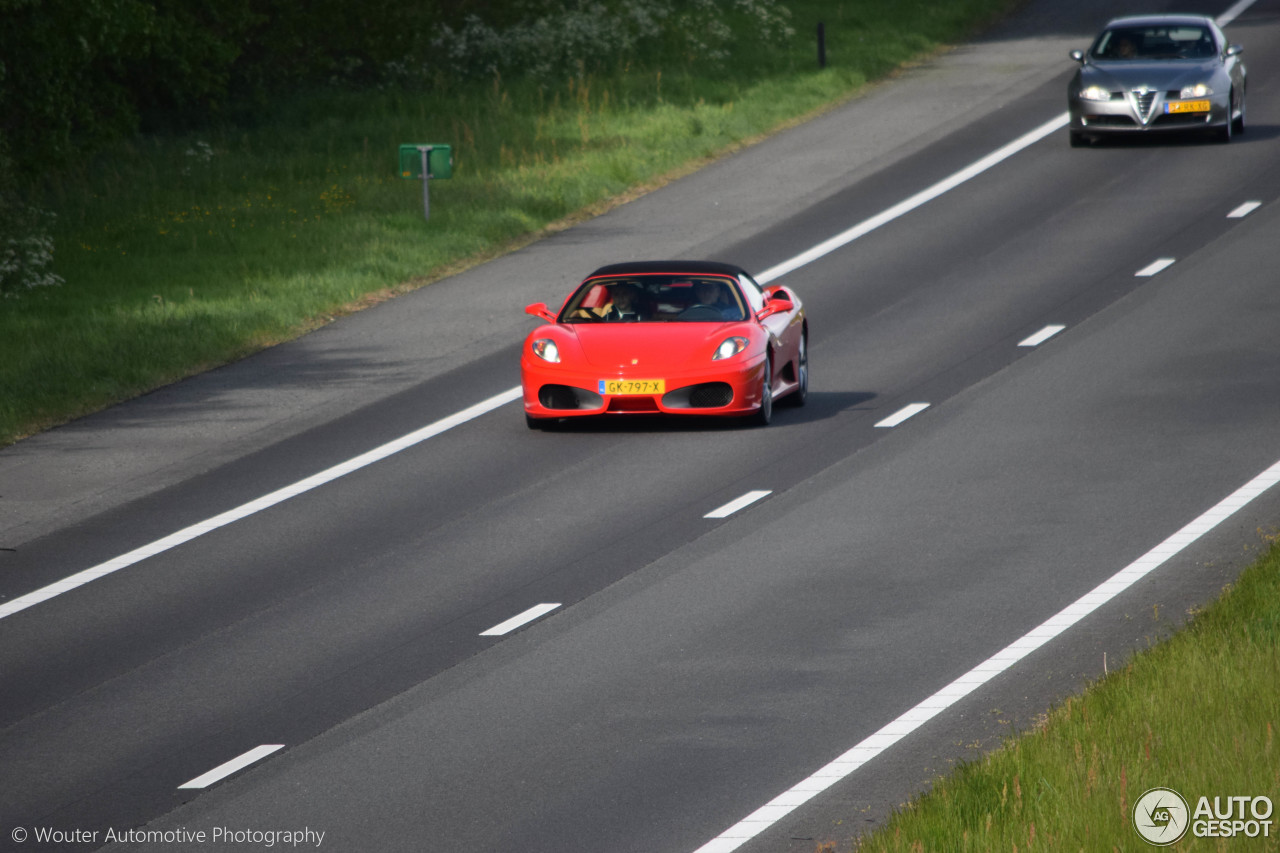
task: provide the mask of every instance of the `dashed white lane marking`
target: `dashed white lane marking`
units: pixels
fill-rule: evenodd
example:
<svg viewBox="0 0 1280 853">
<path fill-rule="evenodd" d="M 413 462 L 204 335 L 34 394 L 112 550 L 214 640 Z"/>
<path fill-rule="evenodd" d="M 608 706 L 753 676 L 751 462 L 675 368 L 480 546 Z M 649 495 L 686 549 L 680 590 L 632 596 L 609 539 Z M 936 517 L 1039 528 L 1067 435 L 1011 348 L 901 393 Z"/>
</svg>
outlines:
<svg viewBox="0 0 1280 853">
<path fill-rule="evenodd" d="M 1240 205 L 1227 214 L 1227 218 L 1244 218 L 1262 205 L 1261 201 L 1250 201 Z"/>
<path fill-rule="evenodd" d="M 480 636 L 502 636 L 509 633 L 526 624 L 533 621 L 562 606 L 561 603 L 541 603 L 485 631 L 481 632 Z"/>
<path fill-rule="evenodd" d="M 172 549 L 212 531 L 254 514 L 372 464 L 460 425 L 521 397 L 521 389 L 516 387 L 328 469 L 226 512 L 176 532 L 156 541 L 0 605 L 0 619 L 84 585 L 155 555 Z"/>
<path fill-rule="evenodd" d="M 704 515 L 703 518 L 712 519 L 718 519 L 727 517 L 771 494 L 771 490 L 753 490 L 734 500 Z"/>
<path fill-rule="evenodd" d="M 1064 325 L 1048 325 L 1033 335 L 1025 339 L 1019 343 L 1019 347 L 1035 347 L 1043 343 L 1066 328 Z"/>
<path fill-rule="evenodd" d="M 1160 258 L 1135 273 L 1135 277 L 1152 277 L 1175 263 L 1177 259 L 1169 258 Z"/>
<path fill-rule="evenodd" d="M 910 404 L 888 417 L 876 423 L 874 426 L 878 428 L 890 428 L 895 427 L 903 422 L 928 408 L 931 404 L 923 402 L 919 402 Z"/>
<path fill-rule="evenodd" d="M 269 744 L 257 747 L 217 767 L 210 771 L 179 786 L 179 789 L 203 789 L 225 778 L 283 748 L 284 744 Z"/>
<path fill-rule="evenodd" d="M 1068 629 L 1159 567 L 1280 481 L 1279 461 L 1134 562 L 1033 630 L 915 706 L 825 766 L 698 849 L 695 853 L 729 853 L 764 831 L 795 809 L 846 777 L 931 719 Z"/>
</svg>

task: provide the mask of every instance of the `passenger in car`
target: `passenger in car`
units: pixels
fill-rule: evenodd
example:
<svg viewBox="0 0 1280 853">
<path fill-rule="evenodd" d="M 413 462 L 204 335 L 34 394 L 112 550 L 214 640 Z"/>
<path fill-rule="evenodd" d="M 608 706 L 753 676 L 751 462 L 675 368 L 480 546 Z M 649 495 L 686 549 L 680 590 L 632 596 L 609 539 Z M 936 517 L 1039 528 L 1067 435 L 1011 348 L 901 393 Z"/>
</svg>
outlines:
<svg viewBox="0 0 1280 853">
<path fill-rule="evenodd" d="M 732 299 L 725 285 L 713 280 L 702 280 L 697 283 L 694 290 L 696 307 L 706 307 L 711 308 L 719 312 L 722 318 L 730 320 L 739 320 L 743 319 L 741 307 Z"/>
</svg>

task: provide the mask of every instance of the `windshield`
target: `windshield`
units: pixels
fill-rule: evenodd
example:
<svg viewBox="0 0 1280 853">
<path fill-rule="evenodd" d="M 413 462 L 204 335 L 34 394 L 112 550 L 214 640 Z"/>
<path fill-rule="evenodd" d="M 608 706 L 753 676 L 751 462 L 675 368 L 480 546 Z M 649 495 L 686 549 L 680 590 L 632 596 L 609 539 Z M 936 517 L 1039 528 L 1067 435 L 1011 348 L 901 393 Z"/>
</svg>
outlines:
<svg viewBox="0 0 1280 853">
<path fill-rule="evenodd" d="M 743 321 L 747 315 L 744 301 L 734 278 L 722 276 L 659 275 L 607 276 L 589 279 L 575 292 L 560 314 L 559 323 L 644 322 L 712 322 Z"/>
<path fill-rule="evenodd" d="M 1217 51 L 1212 34 L 1207 27 L 1191 25 L 1122 27 L 1106 30 L 1101 34 L 1090 52 L 1092 58 L 1107 61 L 1186 59 L 1202 59 L 1214 56 Z"/>
</svg>

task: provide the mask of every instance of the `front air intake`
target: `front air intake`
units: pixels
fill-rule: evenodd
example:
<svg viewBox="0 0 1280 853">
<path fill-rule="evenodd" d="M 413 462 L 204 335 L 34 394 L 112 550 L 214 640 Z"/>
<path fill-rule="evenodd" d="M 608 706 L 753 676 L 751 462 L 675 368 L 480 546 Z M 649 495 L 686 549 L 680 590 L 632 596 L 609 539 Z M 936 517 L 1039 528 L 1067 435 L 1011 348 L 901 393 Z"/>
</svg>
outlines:
<svg viewBox="0 0 1280 853">
<path fill-rule="evenodd" d="M 664 407 L 675 409 L 701 409 L 722 408 L 731 404 L 733 400 L 733 389 L 727 382 L 710 382 L 676 389 L 666 394 L 663 398 Z"/>
<path fill-rule="evenodd" d="M 547 384 L 540 387 L 538 393 L 538 400 L 543 407 L 550 410 L 565 410 L 598 409 L 603 405 L 603 399 L 600 395 L 588 390 L 560 384 Z"/>
</svg>

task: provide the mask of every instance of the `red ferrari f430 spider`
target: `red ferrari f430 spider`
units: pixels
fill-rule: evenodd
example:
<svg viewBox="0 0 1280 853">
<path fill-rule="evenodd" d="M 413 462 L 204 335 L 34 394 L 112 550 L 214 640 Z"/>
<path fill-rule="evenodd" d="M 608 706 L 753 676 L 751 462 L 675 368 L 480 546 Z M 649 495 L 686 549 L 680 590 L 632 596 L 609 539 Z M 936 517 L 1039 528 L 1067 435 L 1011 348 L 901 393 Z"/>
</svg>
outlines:
<svg viewBox="0 0 1280 853">
<path fill-rule="evenodd" d="M 528 335 L 522 350 L 521 365 L 524 408 L 529 428 L 543 428 L 573 417 L 642 413 L 739 417 L 761 425 L 771 422 L 775 401 L 803 405 L 808 393 L 807 321 L 800 298 L 785 286 L 762 287 L 745 270 L 730 264 L 705 261 L 649 261 L 608 265 L 590 274 L 555 313 L 544 302 L 527 306 L 526 312 L 545 321 Z"/>
</svg>

